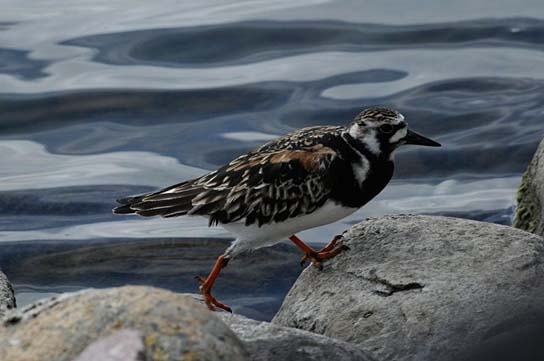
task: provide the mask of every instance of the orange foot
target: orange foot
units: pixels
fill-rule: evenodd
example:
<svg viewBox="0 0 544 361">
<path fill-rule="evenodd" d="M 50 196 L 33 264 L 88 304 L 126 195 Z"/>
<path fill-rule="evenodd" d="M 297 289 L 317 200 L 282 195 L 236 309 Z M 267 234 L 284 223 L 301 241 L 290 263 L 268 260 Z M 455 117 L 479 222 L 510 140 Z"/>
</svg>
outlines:
<svg viewBox="0 0 544 361">
<path fill-rule="evenodd" d="M 350 249 L 348 246 L 344 245 L 339 242 L 344 238 L 340 235 L 337 235 L 324 247 L 320 250 L 316 251 L 301 240 L 296 236 L 294 235 L 289 238 L 305 253 L 301 260 L 301 266 L 303 266 L 307 260 L 310 260 L 313 265 L 321 271 L 323 267 L 322 261 L 334 257 L 343 251 L 346 251 Z"/>
<path fill-rule="evenodd" d="M 206 286 L 206 281 L 203 277 L 197 276 L 196 278 L 201 284 L 199 289 L 204 298 L 205 303 L 210 310 L 215 311 L 215 307 L 220 308 L 228 312 L 232 313 L 232 309 L 227 305 L 217 300 L 216 298 L 212 296 L 211 291 L 211 287 Z"/>
<path fill-rule="evenodd" d="M 206 279 L 197 275 L 196 279 L 201 283 L 199 289 L 204 298 L 205 303 L 210 310 L 214 311 L 216 307 L 220 308 L 228 312 L 232 313 L 231 308 L 227 305 L 223 304 L 212 296 L 211 291 L 213 285 L 222 268 L 226 266 L 229 260 L 230 259 L 224 256 L 219 256 L 212 270 Z"/>
</svg>

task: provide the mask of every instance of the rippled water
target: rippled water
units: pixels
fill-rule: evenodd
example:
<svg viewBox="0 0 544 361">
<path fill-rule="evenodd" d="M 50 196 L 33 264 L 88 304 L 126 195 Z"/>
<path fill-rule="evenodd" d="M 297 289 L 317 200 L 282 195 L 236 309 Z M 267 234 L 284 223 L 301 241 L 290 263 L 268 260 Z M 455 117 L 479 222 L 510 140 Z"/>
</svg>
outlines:
<svg viewBox="0 0 544 361">
<path fill-rule="evenodd" d="M 388 105 L 401 111 L 414 129 L 444 144 L 440 149 L 407 148 L 398 153 L 395 179 L 383 193 L 360 211 L 341 222 L 302 233 L 308 241 L 323 242 L 360 219 L 390 213 L 443 214 L 509 224 L 520 177 L 544 133 L 544 55 L 544 1 L 457 1 L 450 4 L 433 1 L 248 1 L 101 1 L 79 2 L 56 0 L 35 2 L 3 1 L 0 16 L 0 153 L 0 265 L 15 284 L 21 304 L 47 294 L 90 286 L 102 287 L 127 283 L 153 284 L 177 290 L 197 290 L 185 272 L 203 273 L 226 243 L 193 240 L 229 237 L 222 229 L 207 229 L 205 220 L 188 218 L 168 220 L 113 216 L 110 212 L 115 198 L 172 184 L 210 170 L 274 137 L 307 125 L 348 123 L 360 109 L 370 105 Z M 269 318 L 299 270 L 294 257 L 293 266 L 282 279 L 266 279 L 253 294 L 232 284 L 222 290 L 230 295 L 234 310 Z M 178 243 L 182 262 L 164 262 L 164 242 Z M 255 274 L 242 261 L 233 277 L 240 280 Z M 113 261 L 110 246 L 125 250 L 126 257 Z M 182 257 L 184 247 L 197 247 L 194 257 Z M 153 262 L 134 277 L 137 262 Z M 110 262 L 98 272 L 88 270 L 104 262 Z M 277 264 L 265 257 L 262 262 L 271 267 Z M 261 301 L 247 301 L 256 294 Z M 172 281 L 179 272 L 179 284 Z"/>
</svg>

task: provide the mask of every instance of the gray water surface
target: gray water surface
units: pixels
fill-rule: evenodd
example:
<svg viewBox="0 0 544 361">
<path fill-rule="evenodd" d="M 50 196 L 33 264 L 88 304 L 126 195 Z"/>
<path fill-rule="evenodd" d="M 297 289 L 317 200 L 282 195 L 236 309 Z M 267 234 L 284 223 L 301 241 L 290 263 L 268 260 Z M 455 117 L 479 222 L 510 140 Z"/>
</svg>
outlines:
<svg viewBox="0 0 544 361">
<path fill-rule="evenodd" d="M 302 233 L 303 239 L 321 244 L 362 218 L 394 213 L 443 214 L 510 225 L 519 179 L 544 134 L 544 1 L 376 1 L 154 1 L 30 2 L 3 0 L 0 15 L 0 236 L 0 266 L 14 283 L 21 305 L 42 296 L 79 288 L 115 286 L 128 283 L 149 284 L 186 292 L 198 290 L 189 274 L 204 274 L 227 243 L 228 233 L 219 228 L 208 228 L 205 218 L 141 219 L 111 215 L 115 198 L 166 186 L 207 172 L 277 136 L 307 125 L 347 124 L 361 108 L 376 104 L 400 109 L 414 129 L 444 144 L 439 150 L 409 147 L 398 152 L 395 179 L 376 199 L 346 220 Z M 288 248 L 293 260 L 291 268 L 268 257 L 260 259 L 270 277 L 260 273 L 250 288 L 238 286 L 243 280 L 257 276 L 244 261 L 218 281 L 218 296 L 225 295 L 235 311 L 269 320 L 299 271 L 294 248 Z M 176 243 L 177 261 L 164 262 L 164 244 Z M 183 247 L 195 247 L 191 257 L 183 256 Z"/>
</svg>

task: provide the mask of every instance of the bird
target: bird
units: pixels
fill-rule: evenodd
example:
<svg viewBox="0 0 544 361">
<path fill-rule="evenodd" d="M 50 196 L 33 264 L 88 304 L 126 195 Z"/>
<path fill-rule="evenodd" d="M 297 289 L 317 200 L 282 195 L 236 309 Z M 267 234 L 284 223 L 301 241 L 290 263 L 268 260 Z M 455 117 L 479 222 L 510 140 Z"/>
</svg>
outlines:
<svg viewBox="0 0 544 361">
<path fill-rule="evenodd" d="M 218 308 L 232 312 L 229 306 L 217 300 L 212 294 L 212 288 L 221 271 L 231 259 L 247 251 L 273 245 L 287 239 L 291 240 L 303 252 L 302 265 L 308 260 L 319 269 L 324 268 L 322 262 L 350 249 L 343 243 L 342 235 L 335 235 L 326 246 L 316 251 L 297 236 L 298 232 L 340 220 L 358 210 L 383 190 L 392 177 L 394 169 L 394 153 L 400 146 L 409 144 L 422 146 L 441 147 L 439 143 L 409 129 L 404 116 L 398 111 L 383 107 L 370 107 L 359 112 L 347 126 L 310 126 L 275 139 L 235 159 L 214 171 L 154 192 L 117 199 L 119 206 L 113 209 L 114 214 L 135 214 L 146 217 L 155 216 L 169 217 L 186 216 L 207 216 L 209 226 L 221 226 L 237 237 L 217 259 L 207 278 L 196 276 L 200 283 L 199 290 L 210 310 Z"/>
</svg>

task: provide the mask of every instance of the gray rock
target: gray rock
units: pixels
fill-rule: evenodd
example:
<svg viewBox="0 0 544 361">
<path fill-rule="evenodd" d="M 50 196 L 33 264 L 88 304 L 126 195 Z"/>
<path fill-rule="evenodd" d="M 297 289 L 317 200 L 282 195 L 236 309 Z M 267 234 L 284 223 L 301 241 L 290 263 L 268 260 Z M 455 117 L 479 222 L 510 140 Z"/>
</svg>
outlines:
<svg viewBox="0 0 544 361">
<path fill-rule="evenodd" d="M 524 328 L 534 320 L 541 319 L 543 309 L 544 275 L 542 264 L 544 250 L 542 238 L 510 227 L 452 218 L 423 216 L 389 216 L 366 221 L 351 228 L 345 235 L 350 250 L 325 263 L 325 269 L 321 272 L 312 267 L 306 269 L 290 291 L 273 322 L 277 324 L 304 329 L 356 344 L 383 360 L 460 360 L 486 343 L 492 343 Z"/>
<path fill-rule="evenodd" d="M 284 327 L 265 322 L 255 321 L 242 316 L 222 313 L 218 316 L 230 327 L 244 343 L 252 361 L 313 361 L 332 360 L 353 361 L 357 360 L 364 361 L 371 361 L 375 359 L 357 347 L 348 343 L 313 333 L 292 328 Z"/>
<path fill-rule="evenodd" d="M 3 325 L 0 329 L 0 360 L 36 361 L 41 360 L 72 361 L 91 343 L 110 334 L 118 329 L 125 328 L 138 330 L 144 336 L 146 360 L 247 360 L 247 352 L 241 342 L 232 331 L 211 312 L 189 297 L 164 290 L 150 287 L 129 286 L 125 287 L 97 290 L 87 290 L 71 294 L 66 294 L 36 303 L 19 312 L 7 316 Z"/>
<path fill-rule="evenodd" d="M 544 139 L 537 150 L 527 170 L 523 175 L 521 184 L 518 191 L 517 200 L 517 207 L 514 222 L 514 226 L 521 229 L 544 236 Z"/>
<path fill-rule="evenodd" d="M 120 329 L 107 336 L 96 341 L 91 344 L 77 357 L 75 361 L 145 361 L 145 348 L 143 336 L 139 331 L 130 329 Z"/>
<path fill-rule="evenodd" d="M 7 310 L 14 309 L 16 306 L 16 302 L 13 288 L 11 284 L 5 275 L 5 274 L 0 271 L 0 318 L 3 317 Z"/>
</svg>

